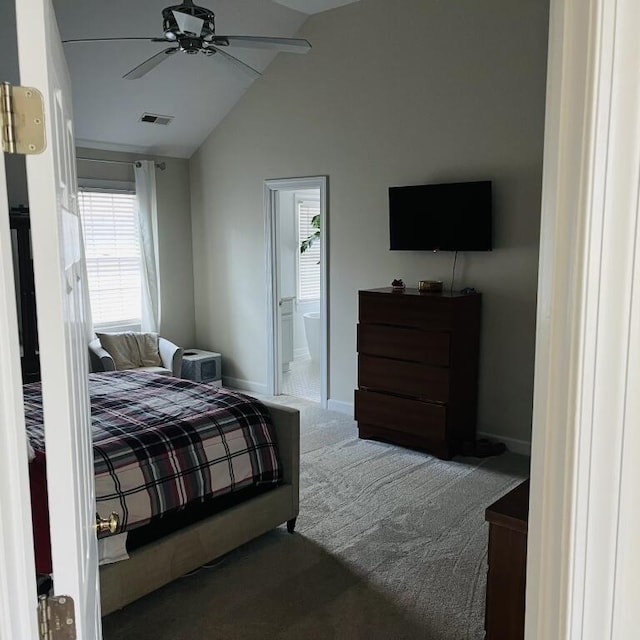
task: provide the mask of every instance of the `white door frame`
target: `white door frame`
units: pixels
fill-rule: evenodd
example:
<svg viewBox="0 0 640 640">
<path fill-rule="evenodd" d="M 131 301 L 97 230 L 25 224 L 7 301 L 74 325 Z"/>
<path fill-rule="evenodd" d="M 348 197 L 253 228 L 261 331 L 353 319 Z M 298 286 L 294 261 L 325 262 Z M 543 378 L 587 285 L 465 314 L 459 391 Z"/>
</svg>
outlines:
<svg viewBox="0 0 640 640">
<path fill-rule="evenodd" d="M 271 395 L 279 395 L 281 391 L 281 373 L 282 369 L 280 339 L 281 335 L 279 305 L 280 296 L 279 285 L 279 227 L 277 199 L 278 191 L 286 191 L 316 189 L 320 191 L 320 213 L 321 217 L 320 236 L 320 275 L 321 291 L 320 310 L 321 332 L 321 406 L 327 409 L 328 397 L 328 363 L 329 357 L 328 318 L 328 300 L 329 296 L 328 277 L 328 230 L 329 226 L 327 197 L 328 189 L 328 176 L 266 180 L 264 184 L 265 234 L 267 282 L 267 393 Z"/>
<path fill-rule="evenodd" d="M 601 640 L 637 638 L 637 608 L 640 601 L 640 552 L 636 541 L 640 527 L 640 503 L 637 498 L 640 475 L 640 259 L 639 195 L 640 191 L 640 47 L 637 30 L 640 19 L 639 0 L 551 0 L 538 300 L 526 610 L 526 639 Z"/>
<path fill-rule="evenodd" d="M 9 213 L 5 174 L 4 155 L 0 149 L 0 555 L 0 640 L 10 640 L 16 638 L 36 638 L 38 629 L 35 611 L 36 593 L 35 570 L 26 443 L 14 277 L 9 222 Z"/>
</svg>

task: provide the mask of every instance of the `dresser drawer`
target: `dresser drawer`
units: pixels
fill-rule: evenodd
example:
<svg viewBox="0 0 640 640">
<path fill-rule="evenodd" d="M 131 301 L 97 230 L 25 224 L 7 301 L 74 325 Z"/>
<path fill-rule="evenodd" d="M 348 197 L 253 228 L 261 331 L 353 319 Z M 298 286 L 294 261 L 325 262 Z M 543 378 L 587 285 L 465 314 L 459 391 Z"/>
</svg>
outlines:
<svg viewBox="0 0 640 640">
<path fill-rule="evenodd" d="M 412 328 L 360 323 L 357 328 L 357 349 L 359 353 L 374 356 L 385 357 L 444 366 L 449 365 L 450 351 L 450 333 L 438 331 L 426 331 Z"/>
<path fill-rule="evenodd" d="M 426 293 L 424 298 L 417 296 L 374 294 L 361 292 L 359 296 L 359 319 L 361 323 L 385 324 L 434 330 L 449 330 L 453 324 L 453 314 L 451 302 L 449 298 L 431 297 Z"/>
<path fill-rule="evenodd" d="M 391 392 L 436 402 L 445 403 L 449 400 L 449 370 L 445 368 L 404 361 L 373 357 L 361 354 L 358 359 L 358 386 L 366 389 Z"/>
<path fill-rule="evenodd" d="M 443 442 L 446 438 L 446 406 L 425 402 L 369 391 L 357 390 L 355 394 L 355 419 L 364 424 L 376 425 L 389 430 L 420 436 L 438 442 Z"/>
</svg>

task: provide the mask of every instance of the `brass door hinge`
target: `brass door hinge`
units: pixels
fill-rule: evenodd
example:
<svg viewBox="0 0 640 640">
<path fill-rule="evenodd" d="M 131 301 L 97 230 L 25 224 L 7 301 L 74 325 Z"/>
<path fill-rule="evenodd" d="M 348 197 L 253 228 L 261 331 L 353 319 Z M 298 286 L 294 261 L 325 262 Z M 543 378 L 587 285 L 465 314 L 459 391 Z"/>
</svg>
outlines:
<svg viewBox="0 0 640 640">
<path fill-rule="evenodd" d="M 39 637 L 42 640 L 76 640 L 76 630 L 74 606 L 73 599 L 69 596 L 52 596 L 40 595 L 38 603 Z"/>
<path fill-rule="evenodd" d="M 41 153 L 46 147 L 43 98 L 41 93 L 36 88 L 15 86 L 3 81 L 0 85 L 0 122 L 2 126 L 2 150 L 7 153 L 24 155 Z"/>
</svg>

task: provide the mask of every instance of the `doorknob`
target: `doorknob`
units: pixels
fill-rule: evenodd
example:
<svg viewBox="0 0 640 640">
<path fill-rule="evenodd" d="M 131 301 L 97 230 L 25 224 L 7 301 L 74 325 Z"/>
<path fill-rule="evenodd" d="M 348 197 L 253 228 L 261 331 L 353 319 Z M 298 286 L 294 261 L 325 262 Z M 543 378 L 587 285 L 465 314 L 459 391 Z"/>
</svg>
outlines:
<svg viewBox="0 0 640 640">
<path fill-rule="evenodd" d="M 104 533 L 114 534 L 117 532 L 119 524 L 119 515 L 113 511 L 108 518 L 102 518 L 96 513 L 96 524 L 95 526 L 97 534 Z"/>
</svg>

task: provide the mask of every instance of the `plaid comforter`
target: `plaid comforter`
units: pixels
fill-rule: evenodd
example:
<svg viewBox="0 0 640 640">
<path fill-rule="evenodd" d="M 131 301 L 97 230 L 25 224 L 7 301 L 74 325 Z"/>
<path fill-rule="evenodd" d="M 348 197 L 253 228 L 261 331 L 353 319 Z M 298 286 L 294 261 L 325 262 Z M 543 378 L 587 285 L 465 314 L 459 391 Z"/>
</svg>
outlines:
<svg viewBox="0 0 640 640">
<path fill-rule="evenodd" d="M 252 485 L 277 484 L 282 477 L 271 420 L 266 408 L 258 401 L 236 392 L 166 376 L 128 371 L 89 374 L 89 389 L 91 402 L 97 512 L 104 515 L 114 511 L 120 515 L 121 530 L 126 531 L 148 523 L 165 513 L 179 510 L 186 505 Z M 24 385 L 25 412 L 28 436 L 34 449 L 44 451 L 44 438 L 40 382 Z"/>
</svg>

